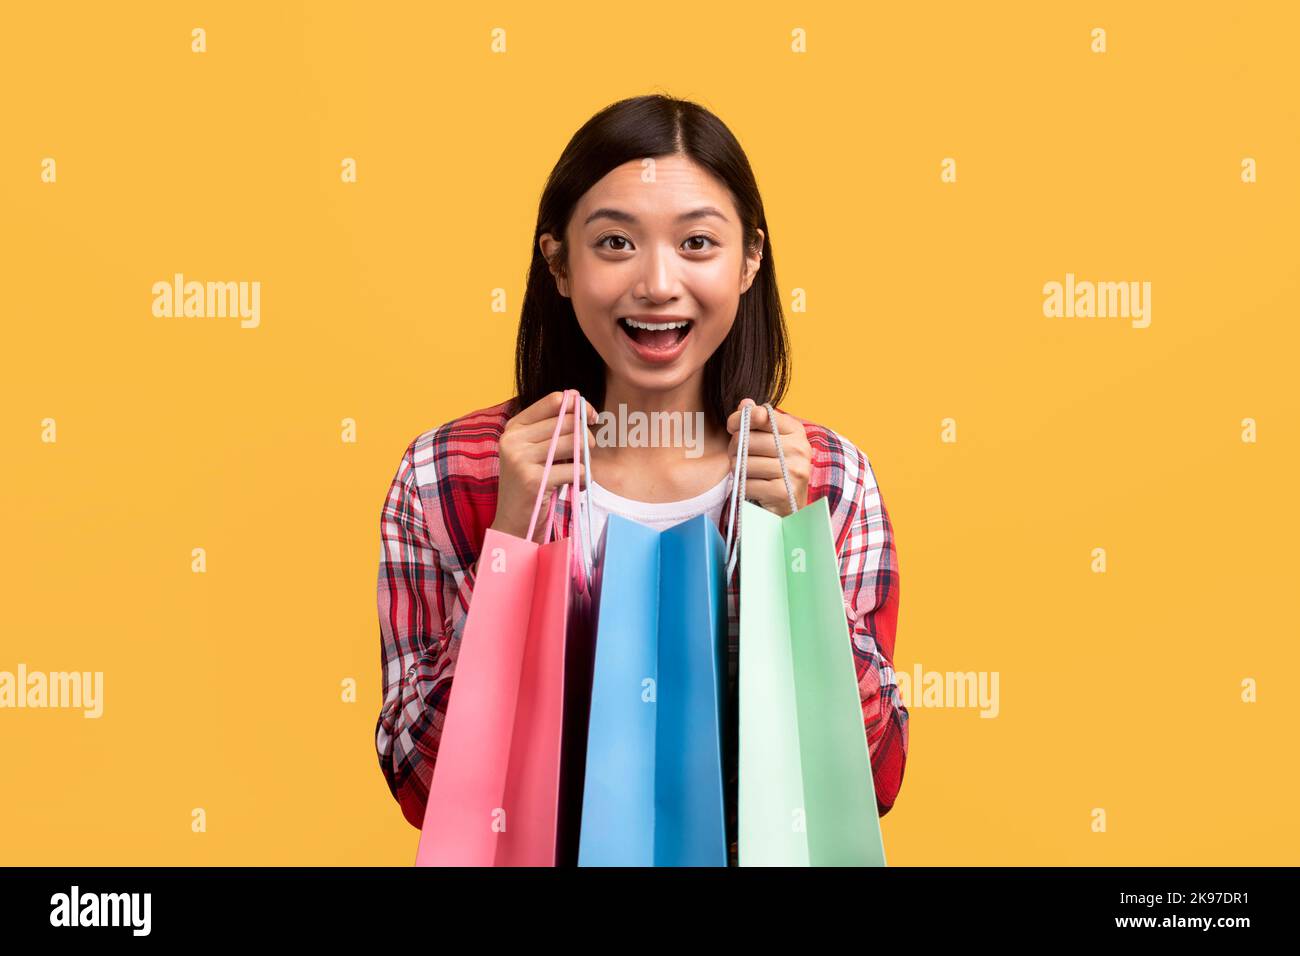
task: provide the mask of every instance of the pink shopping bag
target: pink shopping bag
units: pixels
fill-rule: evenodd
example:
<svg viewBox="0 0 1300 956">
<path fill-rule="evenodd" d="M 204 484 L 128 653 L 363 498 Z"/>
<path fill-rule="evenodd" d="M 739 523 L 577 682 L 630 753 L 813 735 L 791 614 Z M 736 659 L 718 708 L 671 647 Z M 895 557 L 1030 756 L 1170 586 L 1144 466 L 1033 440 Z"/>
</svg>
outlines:
<svg viewBox="0 0 1300 956">
<path fill-rule="evenodd" d="M 593 649 L 590 595 L 590 556 L 581 549 L 579 535 L 554 540 L 556 489 L 552 492 L 545 540 L 540 546 L 532 540 L 564 417 L 572 401 L 575 442 L 570 501 L 578 504 L 579 460 L 586 432 L 585 406 L 576 390 L 566 390 L 525 540 L 488 528 L 478 562 L 473 593 L 462 636 L 417 853 L 416 866 L 556 866 L 576 863 L 584 749 L 573 745 L 579 734 L 585 741 Z M 581 519 L 581 508 L 572 507 L 573 522 Z"/>
</svg>

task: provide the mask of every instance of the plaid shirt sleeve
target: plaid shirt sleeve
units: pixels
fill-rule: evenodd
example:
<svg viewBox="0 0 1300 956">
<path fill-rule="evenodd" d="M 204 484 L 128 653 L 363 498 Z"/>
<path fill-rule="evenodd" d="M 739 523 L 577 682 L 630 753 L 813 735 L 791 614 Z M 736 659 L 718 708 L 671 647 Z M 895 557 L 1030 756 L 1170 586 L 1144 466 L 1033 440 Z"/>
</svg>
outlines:
<svg viewBox="0 0 1300 956">
<path fill-rule="evenodd" d="M 416 453 L 429 445 L 421 435 L 407 448 L 388 491 L 381 515 L 381 548 L 377 589 L 384 696 L 376 728 L 376 747 L 384 775 L 408 822 L 421 828 L 455 667 L 452 637 L 460 635 L 475 582 L 472 566 L 457 575 L 444 568 L 443 554 L 434 546 L 417 482 Z"/>
<path fill-rule="evenodd" d="M 902 784 L 908 745 L 908 713 L 902 701 L 892 664 L 899 606 L 899 572 L 892 527 L 871 467 L 862 452 L 853 449 L 847 463 L 856 463 L 855 498 L 846 541 L 841 551 L 841 574 L 846 586 L 846 602 L 879 811 L 882 816 L 892 808 Z"/>
<path fill-rule="evenodd" d="M 805 429 L 821 467 L 815 467 L 808 500 L 827 494 L 837 541 L 846 614 L 851 638 L 879 814 L 883 816 L 892 808 L 901 787 L 908 745 L 908 712 L 901 699 L 892 664 L 899 607 L 899 571 L 892 527 L 873 471 L 865 455 L 848 440 L 827 428 L 816 426 Z"/>
</svg>

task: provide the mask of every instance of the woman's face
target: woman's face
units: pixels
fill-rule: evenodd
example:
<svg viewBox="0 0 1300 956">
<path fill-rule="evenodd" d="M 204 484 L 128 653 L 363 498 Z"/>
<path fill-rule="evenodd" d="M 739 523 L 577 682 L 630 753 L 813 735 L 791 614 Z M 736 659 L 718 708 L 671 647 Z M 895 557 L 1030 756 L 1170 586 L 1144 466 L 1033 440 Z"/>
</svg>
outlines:
<svg viewBox="0 0 1300 956">
<path fill-rule="evenodd" d="M 679 387 L 697 373 L 726 337 L 736 317 L 740 295 L 749 288 L 760 264 L 761 249 L 748 256 L 742 246 L 742 227 L 728 189 L 690 158 L 675 155 L 620 165 L 592 186 L 578 203 L 567 227 L 568 256 L 567 275 L 556 275 L 560 292 L 570 297 L 581 328 L 614 377 L 631 390 L 661 391 Z M 560 245 L 548 233 L 539 238 L 542 252 L 552 263 Z M 664 328 L 665 323 L 686 323 L 678 328 Z"/>
</svg>

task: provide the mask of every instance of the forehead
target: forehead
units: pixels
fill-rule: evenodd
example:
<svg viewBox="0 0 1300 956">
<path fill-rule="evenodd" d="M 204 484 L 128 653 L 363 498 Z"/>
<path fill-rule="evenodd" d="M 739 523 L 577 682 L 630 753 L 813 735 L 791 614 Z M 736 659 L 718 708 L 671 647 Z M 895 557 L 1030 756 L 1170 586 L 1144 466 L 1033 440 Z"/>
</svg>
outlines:
<svg viewBox="0 0 1300 956">
<path fill-rule="evenodd" d="M 726 224 L 716 217 L 709 217 L 717 226 L 736 225 L 737 217 L 728 189 L 703 167 L 687 157 L 674 155 L 647 160 L 637 159 L 616 167 L 599 180 L 585 193 L 576 206 L 573 223 L 576 228 L 584 228 L 591 213 L 610 208 L 628 212 L 643 222 L 653 221 L 672 222 L 678 215 L 706 207 L 714 207 L 726 217 Z M 602 218 L 591 223 L 591 227 L 609 224 L 610 219 Z"/>
</svg>

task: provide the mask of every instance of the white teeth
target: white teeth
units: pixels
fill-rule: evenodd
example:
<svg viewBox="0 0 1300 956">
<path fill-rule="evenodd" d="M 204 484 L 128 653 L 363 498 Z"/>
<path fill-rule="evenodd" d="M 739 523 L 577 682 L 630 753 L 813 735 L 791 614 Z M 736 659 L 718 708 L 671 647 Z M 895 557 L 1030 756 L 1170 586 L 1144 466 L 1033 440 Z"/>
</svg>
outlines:
<svg viewBox="0 0 1300 956">
<path fill-rule="evenodd" d="M 624 317 L 623 321 L 632 327 L 640 329 L 656 331 L 669 330 L 687 326 L 690 322 L 686 321 L 659 323 L 650 323 L 637 321 L 630 318 Z"/>
</svg>

